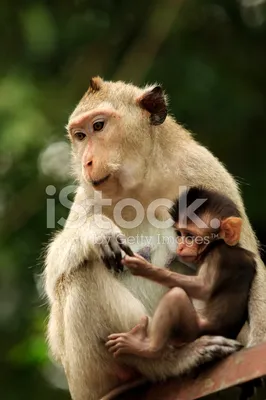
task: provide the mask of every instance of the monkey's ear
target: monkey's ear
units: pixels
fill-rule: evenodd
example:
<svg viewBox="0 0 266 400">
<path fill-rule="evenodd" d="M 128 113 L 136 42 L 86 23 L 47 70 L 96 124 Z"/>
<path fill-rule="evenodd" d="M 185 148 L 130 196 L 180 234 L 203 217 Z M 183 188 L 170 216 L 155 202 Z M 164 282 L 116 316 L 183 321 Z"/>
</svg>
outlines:
<svg viewBox="0 0 266 400">
<path fill-rule="evenodd" d="M 241 233 L 242 223 L 242 219 L 237 217 L 231 217 L 224 219 L 221 223 L 220 232 L 220 236 L 225 242 L 227 244 L 230 246 L 234 246 L 235 245 L 239 242 Z"/>
<path fill-rule="evenodd" d="M 160 86 L 157 86 L 143 94 L 142 96 L 137 99 L 137 103 L 141 106 L 140 107 L 146 110 L 150 113 L 150 123 L 153 125 L 158 125 L 162 124 L 165 120 L 167 115 L 167 110 L 166 99 L 163 91 Z"/>
<path fill-rule="evenodd" d="M 99 76 L 95 77 L 94 77 L 90 79 L 90 85 L 88 90 L 91 91 L 99 91 L 102 85 L 103 81 Z"/>
</svg>

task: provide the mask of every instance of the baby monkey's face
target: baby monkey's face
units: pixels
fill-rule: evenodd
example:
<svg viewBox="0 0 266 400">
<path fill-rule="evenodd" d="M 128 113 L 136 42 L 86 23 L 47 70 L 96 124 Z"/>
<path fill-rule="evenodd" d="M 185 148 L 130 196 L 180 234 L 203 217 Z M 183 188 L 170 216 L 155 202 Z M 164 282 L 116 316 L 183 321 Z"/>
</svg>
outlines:
<svg viewBox="0 0 266 400">
<path fill-rule="evenodd" d="M 200 256 L 206 248 L 210 242 L 214 239 L 212 232 L 207 229 L 199 229 L 195 225 L 189 224 L 186 228 L 180 227 L 177 222 L 174 226 L 176 231 L 178 247 L 177 248 L 177 254 L 182 261 L 191 263 L 195 263 L 199 262 Z"/>
<path fill-rule="evenodd" d="M 219 220 L 219 228 L 215 229 L 211 228 L 200 228 L 191 222 L 187 224 L 185 228 L 177 222 L 174 225 L 177 235 L 177 241 L 178 245 L 177 250 L 177 254 L 182 261 L 192 263 L 200 263 L 201 255 L 212 241 L 219 239 L 223 239 L 228 246 L 234 246 L 238 244 L 240 238 L 242 223 L 242 219 L 237 217 L 227 217 L 227 218 Z M 205 225 L 208 226 L 210 221 L 205 220 Z"/>
</svg>

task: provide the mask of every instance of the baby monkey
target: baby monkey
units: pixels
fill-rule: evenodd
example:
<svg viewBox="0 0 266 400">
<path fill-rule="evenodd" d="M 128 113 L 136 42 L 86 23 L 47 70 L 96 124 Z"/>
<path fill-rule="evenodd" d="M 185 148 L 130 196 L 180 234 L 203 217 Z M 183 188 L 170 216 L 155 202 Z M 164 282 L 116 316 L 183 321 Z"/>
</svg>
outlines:
<svg viewBox="0 0 266 400">
<path fill-rule="evenodd" d="M 193 341 L 198 337 L 206 334 L 211 335 L 221 335 L 235 340 L 248 317 L 248 300 L 251 287 L 256 271 L 256 264 L 254 255 L 239 245 L 242 222 L 240 214 L 235 204 L 223 194 L 197 187 L 193 187 L 183 193 L 170 210 L 177 236 L 177 254 L 183 263 L 194 263 L 197 268 L 197 273 L 194 277 L 177 273 L 164 268 L 156 267 L 137 254 L 132 256 L 126 255 L 122 262 L 134 274 L 156 282 L 170 289 L 162 298 L 148 327 L 148 317 L 144 317 L 139 324 L 130 331 L 126 333 L 113 334 L 109 336 L 106 345 L 115 357 L 122 354 L 133 354 L 149 358 L 159 358 L 165 346 L 170 345 L 179 346 L 187 342 Z M 201 203 L 193 215 L 186 215 L 189 209 L 195 209 L 193 205 Z"/>
</svg>

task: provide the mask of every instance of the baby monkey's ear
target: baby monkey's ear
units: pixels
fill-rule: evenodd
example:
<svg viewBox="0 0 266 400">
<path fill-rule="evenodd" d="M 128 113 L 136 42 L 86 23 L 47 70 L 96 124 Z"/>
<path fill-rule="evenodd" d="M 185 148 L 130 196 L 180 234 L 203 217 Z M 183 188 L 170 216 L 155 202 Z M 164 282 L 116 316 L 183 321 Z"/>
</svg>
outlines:
<svg viewBox="0 0 266 400">
<path fill-rule="evenodd" d="M 147 90 L 144 94 L 137 99 L 137 103 L 141 106 L 140 107 L 146 110 L 150 113 L 150 123 L 153 125 L 158 125 L 162 124 L 165 120 L 167 115 L 167 111 L 166 98 L 164 94 L 163 89 L 159 86 L 157 86 L 152 89 Z"/>
<path fill-rule="evenodd" d="M 242 223 L 242 219 L 237 217 L 229 217 L 221 221 L 220 234 L 220 236 L 225 242 L 227 244 L 230 246 L 234 246 L 239 242 L 241 233 Z"/>
</svg>

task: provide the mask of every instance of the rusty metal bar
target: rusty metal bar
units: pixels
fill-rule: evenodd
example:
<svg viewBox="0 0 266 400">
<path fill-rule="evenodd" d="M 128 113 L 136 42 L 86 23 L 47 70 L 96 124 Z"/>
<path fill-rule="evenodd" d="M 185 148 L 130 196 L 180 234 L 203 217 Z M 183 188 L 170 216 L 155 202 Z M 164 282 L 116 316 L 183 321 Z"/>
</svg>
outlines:
<svg viewBox="0 0 266 400">
<path fill-rule="evenodd" d="M 165 383 L 148 384 L 116 398 L 117 400 L 125 399 L 129 400 L 133 399 L 144 400 L 193 400 L 252 380 L 261 377 L 266 376 L 266 343 L 261 344 L 247 349 L 244 349 L 234 354 L 210 367 L 206 368 L 195 377 L 186 377 L 178 379 L 170 379 Z"/>
</svg>

